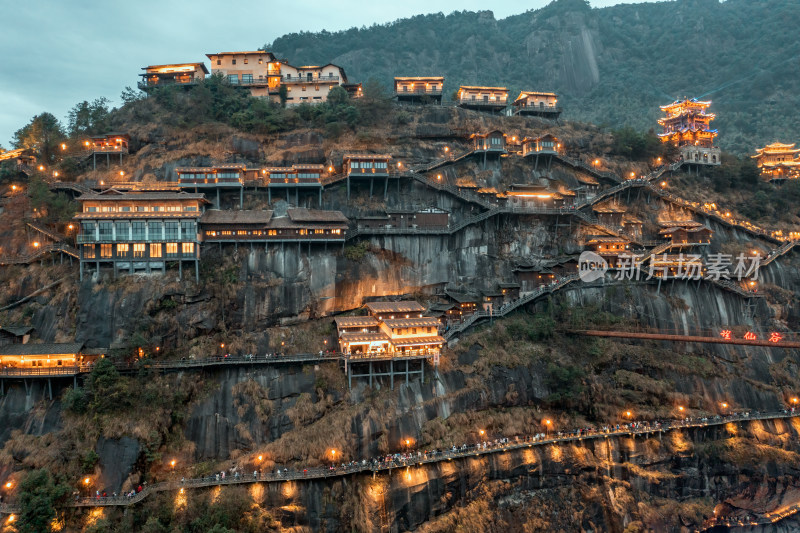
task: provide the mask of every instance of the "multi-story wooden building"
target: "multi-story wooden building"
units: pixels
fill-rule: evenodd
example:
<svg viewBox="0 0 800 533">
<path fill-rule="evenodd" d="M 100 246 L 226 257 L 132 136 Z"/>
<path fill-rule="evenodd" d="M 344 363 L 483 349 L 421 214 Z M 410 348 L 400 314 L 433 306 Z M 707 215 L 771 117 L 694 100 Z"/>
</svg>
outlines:
<svg viewBox="0 0 800 533">
<path fill-rule="evenodd" d="M 619 258 L 622 256 L 630 256 L 630 241 L 624 237 L 610 236 L 596 236 L 589 239 L 586 243 L 587 248 L 601 256 L 607 261 L 609 268 L 617 268 L 619 264 Z"/>
<path fill-rule="evenodd" d="M 123 192 L 110 189 L 99 193 L 87 193 L 77 198 L 81 205 L 80 211 L 74 218 L 81 224 L 77 240 L 79 245 L 80 273 L 81 280 L 85 269 L 94 266 L 99 273 L 101 266 L 112 266 L 115 275 L 119 272 L 140 272 L 165 271 L 168 263 L 177 263 L 181 276 L 184 263 L 195 267 L 195 274 L 198 279 L 199 244 L 197 223 L 207 202 L 202 194 L 181 192 Z"/>
<path fill-rule="evenodd" d="M 473 150 L 477 153 L 486 153 L 503 154 L 507 153 L 506 146 L 506 137 L 504 133 L 498 130 L 494 130 L 486 133 L 480 133 L 472 134 L 470 137 L 473 142 Z"/>
<path fill-rule="evenodd" d="M 467 109 L 482 110 L 494 112 L 499 112 L 505 109 L 508 103 L 508 89 L 504 87 L 470 86 L 461 86 L 458 91 L 457 96 L 457 102 L 458 106 Z"/>
<path fill-rule="evenodd" d="M 561 113 L 561 109 L 558 105 L 558 97 L 555 93 L 547 92 L 521 91 L 520 94 L 513 103 L 512 112 L 515 115 L 532 116 L 538 116 L 553 119 L 557 119 Z"/>
<path fill-rule="evenodd" d="M 181 167 L 174 169 L 177 175 L 180 188 L 184 190 L 207 193 L 214 193 L 215 202 L 214 207 L 219 210 L 221 206 L 220 193 L 225 190 L 238 192 L 239 202 L 239 208 L 243 208 L 243 175 L 247 166 L 243 164 L 224 164 L 207 167 Z"/>
<path fill-rule="evenodd" d="M 198 63 L 187 63 L 156 65 L 147 66 L 142 68 L 145 72 L 140 75 L 144 78 L 138 83 L 139 88 L 146 91 L 152 88 L 167 85 L 179 85 L 188 86 L 193 85 L 204 78 L 209 72 L 203 62 Z"/>
<path fill-rule="evenodd" d="M 299 206 L 302 192 L 303 197 L 307 197 L 309 193 L 318 197 L 318 203 L 321 207 L 323 186 L 321 178 L 326 169 L 322 164 L 296 164 L 289 167 L 266 167 L 261 170 L 263 179 L 268 191 L 268 201 L 272 202 L 273 194 L 285 191 L 287 204 L 290 202 L 290 194 L 294 192 L 295 205 Z"/>
<path fill-rule="evenodd" d="M 398 101 L 402 103 L 418 103 L 430 101 L 441 103 L 442 99 L 444 81 L 444 77 L 394 77 L 394 94 Z"/>
<path fill-rule="evenodd" d="M 775 142 L 757 150 L 757 154 L 751 157 L 755 160 L 763 178 L 768 181 L 779 181 L 789 179 L 795 179 L 800 177 L 800 148 L 795 148 L 795 143 L 790 144 L 786 144 Z"/>
<path fill-rule="evenodd" d="M 401 301 L 399 302 L 374 302 L 364 305 L 371 316 L 361 317 L 340 317 L 335 320 L 338 332 L 340 349 L 344 354 L 350 355 L 355 354 L 379 356 L 383 354 L 393 357 L 424 356 L 438 356 L 444 340 L 439 334 L 439 321 L 435 318 L 422 316 L 425 308 L 415 301 Z"/>
<path fill-rule="evenodd" d="M 349 220 L 339 211 L 314 210 L 303 208 L 289 208 L 286 216 L 275 217 L 273 211 L 265 210 L 224 211 L 210 210 L 206 211 L 200 221 L 201 236 L 204 243 L 261 243 L 267 245 L 271 242 L 282 243 L 292 242 L 297 243 L 344 243 Z"/>
<path fill-rule="evenodd" d="M 679 148 L 684 161 L 688 163 L 706 165 L 720 165 L 720 149 L 713 145 L 714 139 L 718 133 L 716 129 L 710 129 L 710 123 L 716 116 L 712 113 L 706 113 L 707 108 L 711 105 L 712 101 L 699 101 L 695 99 L 684 99 L 665 106 L 661 106 L 661 110 L 665 113 L 665 117 L 660 118 L 658 122 L 663 128 L 663 133 L 658 135 L 664 143 L 670 143 Z"/>
<path fill-rule="evenodd" d="M 118 155 L 120 164 L 124 155 L 129 153 L 130 136 L 126 133 L 106 133 L 108 134 L 94 136 L 83 141 L 83 150 L 87 157 L 91 154 L 93 161 L 93 168 L 96 169 L 96 161 L 98 155 L 102 156 L 105 155 L 107 160 L 107 166 L 110 166 L 110 160 L 112 155 Z"/>
</svg>

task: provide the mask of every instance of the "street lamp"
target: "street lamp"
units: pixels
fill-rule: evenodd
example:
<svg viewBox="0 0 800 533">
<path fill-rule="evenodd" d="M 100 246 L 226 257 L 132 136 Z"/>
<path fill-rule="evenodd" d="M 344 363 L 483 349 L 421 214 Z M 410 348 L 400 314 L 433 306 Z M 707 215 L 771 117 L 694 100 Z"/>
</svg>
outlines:
<svg viewBox="0 0 800 533">
<path fill-rule="evenodd" d="M 171 460 L 170 465 L 174 471 L 176 464 L 176 460 L 172 459 L 174 460 Z"/>
<path fill-rule="evenodd" d="M 11 489 L 13 485 L 10 481 L 6 483 L 5 486 L 6 489 Z"/>
<path fill-rule="evenodd" d="M 790 399 L 791 403 L 797 405 L 800 401 L 797 397 L 794 397 Z"/>
<path fill-rule="evenodd" d="M 546 419 L 544 420 L 545 430 L 545 435 L 547 436 L 548 433 L 552 424 L 552 422 L 550 419 Z"/>
<path fill-rule="evenodd" d="M 262 462 L 263 459 L 263 455 L 259 455 L 257 459 L 258 462 Z"/>
<path fill-rule="evenodd" d="M 37 248 L 41 245 L 40 244 L 38 241 L 34 241 L 36 242 L 33 242 L 33 245 L 36 249 Z"/>
</svg>

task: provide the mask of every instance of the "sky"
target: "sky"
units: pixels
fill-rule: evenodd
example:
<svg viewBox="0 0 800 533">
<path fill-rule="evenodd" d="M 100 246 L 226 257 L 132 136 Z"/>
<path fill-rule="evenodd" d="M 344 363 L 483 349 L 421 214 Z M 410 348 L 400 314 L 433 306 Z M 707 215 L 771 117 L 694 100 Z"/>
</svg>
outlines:
<svg viewBox="0 0 800 533">
<path fill-rule="evenodd" d="M 205 54 L 224 51 L 253 50 L 287 33 L 303 31 L 334 31 L 386 22 L 419 14 L 486 9 L 487 2 L 478 0 L 406 0 L 399 2 L 352 0 L 308 0 L 289 2 L 270 0 L 145 0 L 123 1 L 69 0 L 0 0 L 0 12 L 7 14 L 0 19 L 0 49 L 7 51 L 0 65 L 0 146 L 9 150 L 14 132 L 28 123 L 33 116 L 45 111 L 51 112 L 66 124 L 67 112 L 79 102 L 106 96 L 114 106 L 119 104 L 119 95 L 126 86 L 136 87 L 142 67 L 152 64 L 207 61 Z M 530 0 L 526 2 L 505 2 L 489 6 L 498 19 L 546 6 L 551 0 Z M 594 8 L 624 3 L 642 3 L 623 0 L 590 0 Z"/>
</svg>

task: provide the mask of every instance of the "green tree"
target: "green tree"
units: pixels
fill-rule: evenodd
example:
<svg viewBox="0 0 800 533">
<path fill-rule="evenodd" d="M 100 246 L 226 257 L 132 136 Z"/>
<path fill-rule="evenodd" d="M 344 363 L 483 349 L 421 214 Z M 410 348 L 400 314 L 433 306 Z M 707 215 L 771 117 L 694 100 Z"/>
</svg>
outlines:
<svg viewBox="0 0 800 533">
<path fill-rule="evenodd" d="M 46 112 L 34 117 L 29 124 L 18 130 L 14 134 L 13 144 L 15 148 L 23 148 L 32 150 L 38 155 L 39 161 L 49 164 L 55 162 L 60 149 L 59 145 L 66 137 L 62 126 L 55 116 Z"/>
<path fill-rule="evenodd" d="M 108 130 L 109 115 L 108 98 L 102 97 L 91 102 L 85 101 L 75 105 L 68 113 L 68 129 L 71 136 L 98 134 Z"/>
<path fill-rule="evenodd" d="M 100 414 L 108 413 L 118 410 L 124 410 L 130 407 L 131 397 L 126 390 L 125 383 L 120 377 L 119 373 L 113 363 L 107 357 L 96 362 L 87 382 L 87 388 L 91 397 L 89 405 L 91 411 Z"/>
<path fill-rule="evenodd" d="M 120 99 L 124 105 L 130 104 L 144 99 L 147 96 L 142 92 L 134 89 L 127 85 L 120 95 Z"/>
<path fill-rule="evenodd" d="M 17 528 L 20 533 L 42 533 L 50 530 L 50 525 L 56 517 L 55 505 L 60 500 L 65 497 L 69 489 L 64 485 L 55 482 L 47 470 L 41 469 L 29 472 L 20 484 L 19 500 L 20 513 Z"/>
</svg>

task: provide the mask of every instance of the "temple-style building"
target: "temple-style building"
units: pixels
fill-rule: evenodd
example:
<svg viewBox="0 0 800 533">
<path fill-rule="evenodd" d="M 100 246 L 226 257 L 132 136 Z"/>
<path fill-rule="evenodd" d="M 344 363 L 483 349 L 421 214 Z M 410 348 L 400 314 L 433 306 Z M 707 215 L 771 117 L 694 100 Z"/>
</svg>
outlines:
<svg viewBox="0 0 800 533">
<path fill-rule="evenodd" d="M 101 266 L 112 266 L 115 277 L 118 272 L 139 272 L 166 271 L 167 263 L 177 263 L 181 276 L 184 263 L 195 267 L 195 277 L 199 280 L 199 244 L 197 223 L 207 202 L 202 194 L 181 192 L 125 192 L 109 189 L 102 192 L 82 194 L 78 199 L 81 205 L 79 213 L 74 217 L 81 225 L 77 240 L 79 246 L 80 276 L 82 281 L 85 268 L 95 267 L 98 274 Z"/>
<path fill-rule="evenodd" d="M 607 261 L 609 268 L 617 268 L 620 256 L 630 256 L 630 241 L 624 237 L 610 236 L 596 236 L 590 238 L 586 243 L 586 247 L 601 256 Z"/>
<path fill-rule="evenodd" d="M 427 77 L 423 76 L 421 77 L 394 77 L 394 94 L 399 103 L 418 103 L 428 101 L 432 101 L 441 104 L 443 91 L 444 77 L 437 77 L 433 76 Z"/>
<path fill-rule="evenodd" d="M 483 110 L 497 112 L 504 110 L 507 106 L 508 100 L 508 89 L 504 87 L 466 86 L 461 86 L 458 91 L 457 96 L 457 102 L 458 106 L 466 109 Z"/>
<path fill-rule="evenodd" d="M 623 224 L 623 215 L 627 212 L 626 208 L 616 204 L 606 204 L 604 205 L 597 205 L 593 207 L 593 211 L 599 222 L 606 225 L 616 227 L 621 227 Z"/>
<path fill-rule="evenodd" d="M 521 91 L 519 95 L 512 105 L 512 115 L 536 116 L 553 119 L 557 119 L 561 112 L 561 108 L 557 106 L 558 101 L 558 97 L 555 93 L 547 92 Z"/>
<path fill-rule="evenodd" d="M 209 72 L 203 62 L 198 63 L 185 63 L 158 65 L 153 65 L 141 68 L 146 72 L 140 74 L 143 79 L 138 84 L 139 88 L 146 91 L 152 88 L 167 85 L 181 85 L 188 86 L 193 85 L 204 78 Z"/>
<path fill-rule="evenodd" d="M 699 222 L 693 221 L 665 221 L 658 224 L 662 227 L 658 234 L 663 238 L 668 239 L 673 247 L 677 247 L 701 245 L 709 245 L 713 236 L 713 231 L 705 225 Z"/>
<path fill-rule="evenodd" d="M 787 144 L 776 142 L 757 150 L 757 154 L 751 157 L 755 160 L 763 178 L 768 181 L 779 181 L 789 179 L 795 179 L 800 177 L 800 148 L 795 148 L 795 143 Z"/>
<path fill-rule="evenodd" d="M 565 195 L 542 185 L 526 184 L 512 184 L 511 189 L 507 191 L 503 195 L 506 199 L 507 206 L 512 209 L 558 209 L 573 206 L 575 194 Z"/>
<path fill-rule="evenodd" d="M 660 107 L 666 116 L 657 121 L 663 128 L 663 133 L 658 135 L 664 143 L 671 143 L 675 146 L 679 147 L 683 161 L 693 164 L 704 165 L 720 165 L 720 149 L 712 145 L 718 133 L 716 129 L 710 129 L 710 123 L 716 116 L 712 113 L 706 113 L 707 108 L 711 105 L 712 101 L 699 101 L 695 99 L 685 99 Z"/>
<path fill-rule="evenodd" d="M 178 177 L 178 182 L 181 189 L 196 192 L 204 192 L 215 198 L 214 207 L 220 210 L 220 192 L 226 190 L 238 192 L 239 202 L 239 209 L 243 207 L 243 174 L 246 168 L 244 164 L 225 164 L 209 167 L 181 167 L 174 169 Z"/>
<path fill-rule="evenodd" d="M 522 150 L 522 156 L 526 158 L 532 158 L 534 162 L 534 171 L 539 171 L 540 164 L 545 171 L 549 172 L 552 164 L 553 156 L 557 155 L 561 150 L 561 144 L 558 138 L 549 133 L 535 138 L 526 137 L 521 140 Z"/>
<path fill-rule="evenodd" d="M 83 343 L 54 343 L 34 344 L 28 343 L 26 344 L 11 344 L 0 346 L 0 368 L 23 369 L 40 369 L 78 366 L 83 359 L 82 352 Z"/>
</svg>

